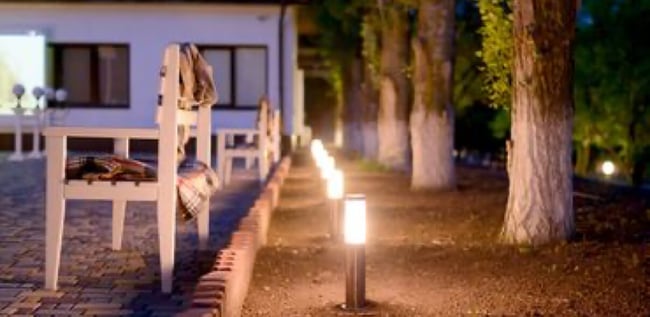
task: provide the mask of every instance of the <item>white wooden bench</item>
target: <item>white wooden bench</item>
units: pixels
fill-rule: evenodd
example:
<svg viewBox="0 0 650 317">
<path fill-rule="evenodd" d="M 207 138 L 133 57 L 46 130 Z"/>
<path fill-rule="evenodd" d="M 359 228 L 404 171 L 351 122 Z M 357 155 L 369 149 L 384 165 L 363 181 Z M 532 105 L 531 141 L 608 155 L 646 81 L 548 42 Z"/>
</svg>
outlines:
<svg viewBox="0 0 650 317">
<path fill-rule="evenodd" d="M 246 167 L 250 166 L 250 162 L 257 160 L 258 176 L 260 182 L 264 182 L 272 165 L 280 160 L 280 114 L 279 110 L 268 111 L 270 106 L 265 98 L 262 98 L 260 102 L 259 116 L 255 128 L 245 129 L 217 129 L 218 138 L 217 142 L 218 148 L 217 154 L 218 158 L 218 167 L 223 186 L 227 185 L 230 181 L 232 174 L 233 159 L 237 158 L 242 158 L 246 160 Z M 248 144 L 245 146 L 227 146 L 238 136 L 244 137 Z M 256 138 L 258 142 L 252 142 Z"/>
<path fill-rule="evenodd" d="M 178 109 L 179 95 L 179 67 L 180 45 L 171 43 L 165 50 L 163 67 L 161 71 L 161 100 L 157 110 L 157 128 L 143 129 L 70 127 L 49 127 L 45 129 L 47 158 L 46 211 L 46 236 L 45 289 L 57 290 L 58 275 L 60 264 L 65 214 L 66 199 L 91 200 L 109 200 L 113 203 L 112 224 L 112 248 L 118 251 L 121 247 L 126 205 L 126 201 L 157 201 L 157 217 L 162 291 L 168 294 L 172 290 L 175 244 L 177 193 L 177 151 L 178 135 L 177 130 L 179 125 L 191 125 L 196 127 L 197 146 L 196 159 L 210 165 L 211 111 L 209 107 L 200 107 L 195 112 Z M 110 138 L 114 140 L 114 149 L 116 154 L 127 156 L 129 152 L 129 140 L 134 139 L 158 140 L 157 179 L 151 182 L 107 181 L 96 181 L 89 183 L 83 180 L 65 180 L 67 141 L 68 137 L 81 138 Z M 209 230 L 209 203 L 205 203 L 198 217 L 198 232 L 201 249 L 207 245 Z"/>
</svg>

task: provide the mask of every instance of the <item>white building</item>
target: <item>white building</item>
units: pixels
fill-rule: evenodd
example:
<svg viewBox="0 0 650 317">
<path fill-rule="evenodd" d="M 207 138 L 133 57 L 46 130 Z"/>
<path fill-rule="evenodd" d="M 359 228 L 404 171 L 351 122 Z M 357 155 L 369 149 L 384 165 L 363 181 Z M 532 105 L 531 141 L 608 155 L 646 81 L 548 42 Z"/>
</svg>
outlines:
<svg viewBox="0 0 650 317">
<path fill-rule="evenodd" d="M 302 74 L 297 65 L 296 1 L 112 1 L 102 0 L 52 1 L 0 0 L 0 35 L 16 35 L 39 34 L 45 36 L 45 85 L 56 88 L 65 88 L 68 92 L 65 115 L 61 124 L 79 126 L 137 127 L 153 127 L 158 85 L 158 75 L 164 46 L 171 42 L 191 42 L 197 44 L 214 69 L 216 85 L 220 100 L 214 108 L 213 125 L 215 129 L 223 127 L 252 127 L 256 115 L 254 109 L 261 95 L 267 95 L 274 107 L 283 112 L 283 135 L 295 137 L 301 133 L 303 123 Z M 10 116 L 0 114 L 0 125 L 6 133 L 11 125 Z M 7 76 L 0 76 L 0 86 L 5 91 L 14 84 Z M 4 92 L 0 105 L 16 102 L 7 99 L 8 92 Z M 0 59 L 0 74 L 3 66 Z"/>
</svg>

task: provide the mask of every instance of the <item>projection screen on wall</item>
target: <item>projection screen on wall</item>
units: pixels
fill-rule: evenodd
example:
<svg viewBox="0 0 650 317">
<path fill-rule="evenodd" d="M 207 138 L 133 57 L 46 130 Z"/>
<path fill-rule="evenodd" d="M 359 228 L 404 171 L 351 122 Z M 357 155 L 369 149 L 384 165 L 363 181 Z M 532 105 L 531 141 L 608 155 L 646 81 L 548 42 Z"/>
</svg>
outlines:
<svg viewBox="0 0 650 317">
<path fill-rule="evenodd" d="M 36 102 L 32 94 L 33 87 L 45 87 L 45 79 L 46 41 L 45 36 L 32 32 L 29 34 L 0 34 L 0 115 L 5 115 L 14 113 L 10 109 L 16 106 L 16 98 L 12 92 L 13 86 L 18 83 L 22 84 L 25 88 L 25 93 L 21 100 L 21 105 L 26 108 L 35 108 Z M 41 100 L 41 106 L 44 106 L 44 100 Z"/>
</svg>

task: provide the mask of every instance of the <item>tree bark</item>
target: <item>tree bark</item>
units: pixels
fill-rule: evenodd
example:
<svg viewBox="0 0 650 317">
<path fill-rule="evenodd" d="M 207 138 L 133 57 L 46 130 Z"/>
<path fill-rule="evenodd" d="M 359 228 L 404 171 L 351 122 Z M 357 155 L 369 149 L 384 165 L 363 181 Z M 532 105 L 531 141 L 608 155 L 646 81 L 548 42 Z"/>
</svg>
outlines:
<svg viewBox="0 0 650 317">
<path fill-rule="evenodd" d="M 363 114 L 362 101 L 362 76 L 363 66 L 360 58 L 356 57 L 343 69 L 344 118 L 344 149 L 351 154 L 361 154 L 363 150 L 362 119 Z"/>
<path fill-rule="evenodd" d="M 407 61 L 407 27 L 405 11 L 393 5 L 385 5 L 381 34 L 381 54 L 380 58 L 381 64 L 380 105 L 378 120 L 378 135 L 379 139 L 378 160 L 380 164 L 395 170 L 408 170 L 409 161 L 408 108 L 408 82 L 405 72 Z"/>
<path fill-rule="evenodd" d="M 410 122 L 413 154 L 411 187 L 415 189 L 424 189 L 445 190 L 454 188 L 456 184 L 453 154 L 454 136 L 454 114 L 452 101 L 454 25 L 455 23 L 454 0 L 422 0 L 418 12 L 417 38 L 413 39 L 413 47 L 415 62 L 414 73 L 414 102 Z"/>
<path fill-rule="evenodd" d="M 336 101 L 333 113 L 333 120 L 334 118 L 333 127 L 333 142 L 336 147 L 342 147 L 343 145 L 344 125 L 343 120 L 344 102 L 343 91 L 335 89 L 336 94 L 335 99 Z"/>
<path fill-rule="evenodd" d="M 379 93 L 373 82 L 373 75 L 369 67 L 367 61 L 364 65 L 364 74 L 362 88 L 362 99 L 363 115 L 362 120 L 363 152 L 363 156 L 365 159 L 374 161 L 377 160 L 378 150 L 378 127 L 377 123 L 378 115 L 378 101 Z"/>
<path fill-rule="evenodd" d="M 576 2 L 551 0 L 514 0 L 514 26 L 513 101 L 511 134 L 513 138 L 509 193 L 504 225 L 502 231 L 502 239 L 508 243 L 537 245 L 570 238 L 574 229 L 572 166 L 571 162 L 573 111 L 573 43 L 575 31 Z"/>
</svg>

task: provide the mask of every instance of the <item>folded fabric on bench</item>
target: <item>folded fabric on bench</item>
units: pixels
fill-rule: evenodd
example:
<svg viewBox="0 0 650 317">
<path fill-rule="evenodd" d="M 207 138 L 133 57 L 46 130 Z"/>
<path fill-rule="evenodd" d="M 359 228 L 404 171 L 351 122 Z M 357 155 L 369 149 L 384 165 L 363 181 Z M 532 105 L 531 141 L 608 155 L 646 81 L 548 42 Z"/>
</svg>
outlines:
<svg viewBox="0 0 650 317">
<path fill-rule="evenodd" d="M 66 161 L 66 179 L 71 180 L 104 181 L 131 181 L 142 182 L 153 181 L 157 179 L 155 167 L 151 165 L 135 160 L 113 155 L 104 156 L 84 156 L 71 158 Z M 218 189 L 220 183 L 217 174 L 205 163 L 197 161 L 185 160 L 178 168 L 177 188 L 178 196 L 178 217 L 186 222 L 197 217 L 201 205 Z"/>
</svg>

